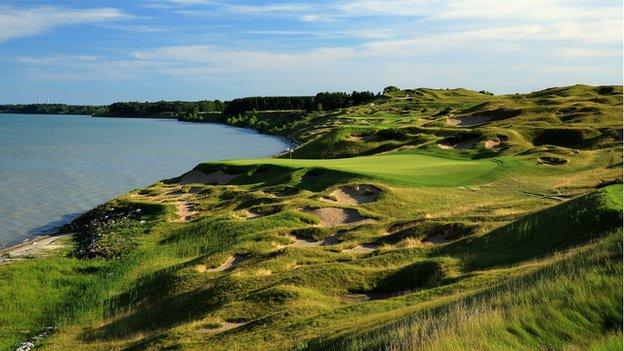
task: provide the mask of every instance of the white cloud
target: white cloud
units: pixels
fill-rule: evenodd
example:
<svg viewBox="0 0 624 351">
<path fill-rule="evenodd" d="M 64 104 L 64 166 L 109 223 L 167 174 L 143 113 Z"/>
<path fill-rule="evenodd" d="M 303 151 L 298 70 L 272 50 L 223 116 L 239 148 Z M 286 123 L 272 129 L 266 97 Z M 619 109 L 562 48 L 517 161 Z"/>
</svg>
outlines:
<svg viewBox="0 0 624 351">
<path fill-rule="evenodd" d="M 129 16 L 118 10 L 113 8 L 79 9 L 70 9 L 50 7 L 36 7 L 38 8 L 22 9 L 0 8 L 0 42 L 6 41 L 16 38 L 35 35 L 53 28 L 61 26 L 84 24 L 109 21 L 124 18 Z"/>
</svg>

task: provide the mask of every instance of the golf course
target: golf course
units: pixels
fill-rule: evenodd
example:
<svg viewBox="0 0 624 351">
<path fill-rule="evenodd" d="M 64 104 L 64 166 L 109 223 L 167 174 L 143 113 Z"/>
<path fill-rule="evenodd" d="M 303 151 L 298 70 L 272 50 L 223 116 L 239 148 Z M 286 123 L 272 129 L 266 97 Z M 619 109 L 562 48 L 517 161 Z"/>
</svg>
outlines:
<svg viewBox="0 0 624 351">
<path fill-rule="evenodd" d="M 42 250 L 4 250 L 0 257 L 0 350 L 15 350 L 20 344 L 35 337 L 36 350 L 514 350 L 622 350 L 622 86 L 575 85 L 519 94 L 500 95 L 463 89 L 387 89 L 367 102 L 337 109 L 253 111 L 228 118 L 211 117 L 210 122 L 247 127 L 287 138 L 295 143 L 294 151 L 268 158 L 204 162 L 185 173 L 124 194 L 90 210 L 62 228 L 58 240 Z"/>
</svg>

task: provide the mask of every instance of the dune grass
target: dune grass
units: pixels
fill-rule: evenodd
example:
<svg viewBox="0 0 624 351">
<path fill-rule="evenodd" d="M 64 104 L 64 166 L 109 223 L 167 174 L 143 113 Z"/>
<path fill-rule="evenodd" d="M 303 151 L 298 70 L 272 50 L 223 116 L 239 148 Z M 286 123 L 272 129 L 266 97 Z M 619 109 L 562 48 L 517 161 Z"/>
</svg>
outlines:
<svg viewBox="0 0 624 351">
<path fill-rule="evenodd" d="M 621 348 L 622 294 L 622 214 L 621 153 L 616 127 L 620 128 L 621 88 L 576 86 L 520 95 L 498 96 L 461 89 L 418 89 L 393 92 L 370 104 L 310 116 L 284 129 L 305 142 L 292 159 L 280 158 L 203 163 L 196 168 L 206 173 L 219 171 L 238 176 L 225 185 L 180 185 L 177 177 L 125 195 L 93 211 L 83 222 L 100 224 L 110 208 L 149 209 L 144 217 L 126 217 L 115 225 L 95 226 L 76 237 L 79 248 L 95 249 L 77 259 L 81 250 L 70 248 L 54 255 L 0 266 L 0 349 L 11 350 L 28 336 L 50 325 L 59 329 L 37 346 L 43 350 L 251 350 L 447 350 L 584 349 L 607 350 Z M 330 194 L 346 185 L 352 187 L 369 184 L 381 191 L 375 202 L 343 203 Z M 321 227 L 320 208 L 334 208 L 327 213 L 354 213 L 367 221 L 353 224 L 337 219 L 337 226 Z M 449 125 L 446 119 L 490 115 L 490 123 L 468 128 Z M 196 213 L 189 221 L 180 221 L 174 208 L 182 202 Z M 439 143 L 468 143 L 471 148 L 441 149 Z M 562 158 L 566 162 L 556 165 L 539 162 L 542 157 Z M 500 140 L 497 148 L 485 148 L 485 140 Z"/>
</svg>

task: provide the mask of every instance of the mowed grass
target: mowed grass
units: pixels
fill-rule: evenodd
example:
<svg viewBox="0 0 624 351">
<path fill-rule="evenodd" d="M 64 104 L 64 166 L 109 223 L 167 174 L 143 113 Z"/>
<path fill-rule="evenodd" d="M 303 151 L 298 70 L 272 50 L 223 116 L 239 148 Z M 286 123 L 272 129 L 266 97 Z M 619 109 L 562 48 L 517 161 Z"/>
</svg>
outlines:
<svg viewBox="0 0 624 351">
<path fill-rule="evenodd" d="M 381 155 L 327 160 L 299 159 L 271 159 L 227 161 L 222 164 L 235 166 L 274 165 L 292 168 L 322 168 L 366 176 L 393 183 L 412 185 L 447 186 L 467 184 L 492 174 L 505 164 L 505 159 L 477 160 L 454 159 L 414 153 L 394 153 Z"/>
</svg>

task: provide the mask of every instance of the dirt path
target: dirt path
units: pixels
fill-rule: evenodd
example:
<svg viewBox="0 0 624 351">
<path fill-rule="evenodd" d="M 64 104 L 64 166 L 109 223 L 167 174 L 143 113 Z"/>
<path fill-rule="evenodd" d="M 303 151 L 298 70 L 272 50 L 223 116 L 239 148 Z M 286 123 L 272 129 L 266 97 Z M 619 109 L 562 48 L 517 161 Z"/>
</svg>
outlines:
<svg viewBox="0 0 624 351">
<path fill-rule="evenodd" d="M 64 245 L 60 242 L 64 239 L 70 238 L 72 234 L 66 234 L 62 235 L 54 235 L 41 237 L 15 246 L 0 250 L 0 264 L 5 263 L 24 258 L 38 256 L 46 252 L 64 247 Z"/>
<path fill-rule="evenodd" d="M 176 206 L 177 211 L 176 212 L 179 217 L 178 222 L 187 222 L 191 220 L 193 216 L 197 213 L 196 211 L 192 210 L 193 205 L 185 201 L 180 201 L 182 202 L 177 202 L 173 204 Z"/>
</svg>

